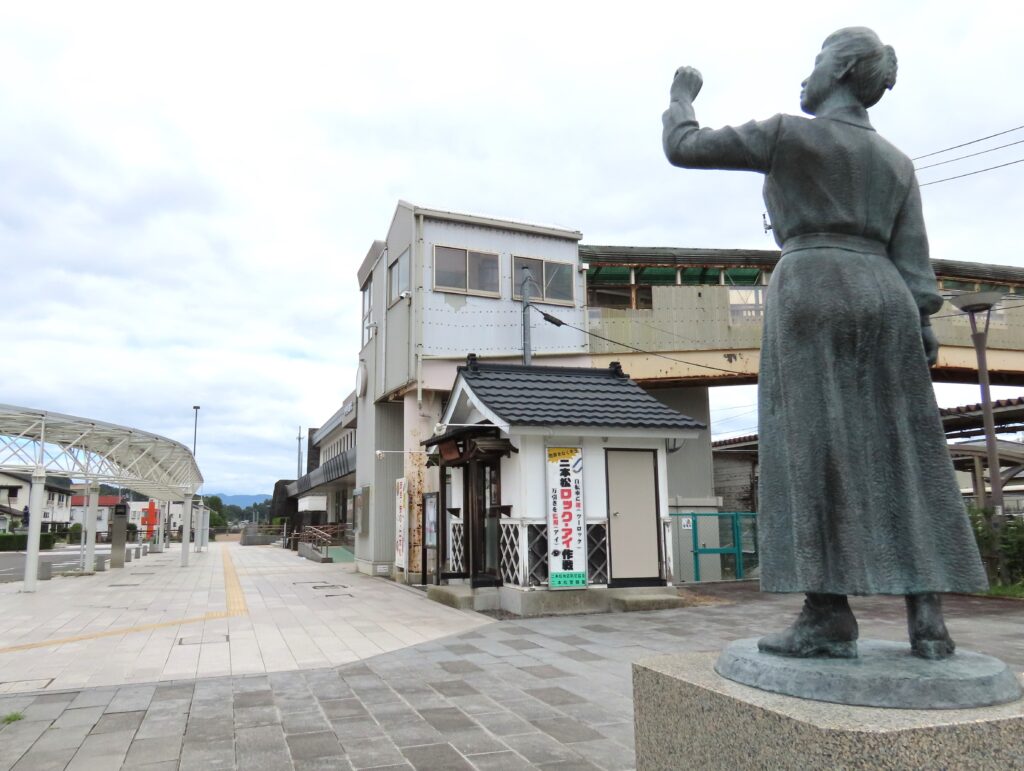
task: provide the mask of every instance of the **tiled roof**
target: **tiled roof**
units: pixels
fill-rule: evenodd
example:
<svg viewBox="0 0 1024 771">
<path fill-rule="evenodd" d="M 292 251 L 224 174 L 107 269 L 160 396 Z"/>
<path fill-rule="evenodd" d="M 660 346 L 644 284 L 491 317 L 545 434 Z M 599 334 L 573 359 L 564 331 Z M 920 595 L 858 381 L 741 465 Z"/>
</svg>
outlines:
<svg viewBox="0 0 1024 771">
<path fill-rule="evenodd" d="M 755 450 L 758 438 L 757 434 L 746 435 L 716 440 L 712 442 L 712 448 L 717 449 L 731 446 L 751 444 Z"/>
<path fill-rule="evenodd" d="M 944 418 L 948 416 L 981 414 L 983 409 L 982 404 L 978 404 L 966 405 L 940 409 L 940 415 Z M 1024 406 L 1024 396 L 1010 399 L 993 400 L 992 405 L 994 410 Z"/>
<path fill-rule="evenodd" d="M 979 433 L 983 424 L 982 415 L 982 404 L 972 404 L 943 408 L 938 411 L 948 437 L 959 437 L 973 435 L 967 430 L 973 428 L 978 429 L 975 434 Z M 1015 430 L 1024 420 L 1024 396 L 1009 399 L 993 400 L 992 405 L 997 429 L 1005 431 Z M 739 445 L 750 445 L 749 449 L 757 449 L 758 434 L 715 440 L 712 444 L 713 450 Z"/>
<path fill-rule="evenodd" d="M 526 426 L 562 426 L 628 428 L 704 429 L 704 424 L 673 409 L 654 398 L 628 377 L 615 362 L 607 369 L 530 366 L 481 363 L 471 353 L 468 364 L 459 368 L 459 373 L 477 399 L 509 425 Z"/>
</svg>

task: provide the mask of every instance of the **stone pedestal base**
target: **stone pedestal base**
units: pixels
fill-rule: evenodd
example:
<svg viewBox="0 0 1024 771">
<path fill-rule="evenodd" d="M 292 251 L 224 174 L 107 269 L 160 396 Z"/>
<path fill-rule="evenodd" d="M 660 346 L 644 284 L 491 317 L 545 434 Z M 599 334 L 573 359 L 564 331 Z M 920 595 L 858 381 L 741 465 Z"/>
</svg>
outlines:
<svg viewBox="0 0 1024 771">
<path fill-rule="evenodd" d="M 975 769 L 1002 769 L 1024 767 L 1024 700 L 990 707 L 959 710 L 917 710 L 846 706 L 785 696 L 745 686 L 719 676 L 713 669 L 718 653 L 671 654 L 642 660 L 633 665 L 633 680 L 637 765 L 638 771 L 673 770 L 687 768 L 716 769 L 757 768 L 788 769 L 968 768 Z"/>
</svg>

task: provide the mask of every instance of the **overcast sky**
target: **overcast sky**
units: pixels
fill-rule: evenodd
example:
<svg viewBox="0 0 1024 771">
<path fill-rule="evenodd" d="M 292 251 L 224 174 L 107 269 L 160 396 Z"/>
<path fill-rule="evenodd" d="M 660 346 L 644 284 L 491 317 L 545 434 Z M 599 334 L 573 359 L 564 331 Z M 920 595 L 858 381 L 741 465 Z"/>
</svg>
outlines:
<svg viewBox="0 0 1024 771">
<path fill-rule="evenodd" d="M 799 110 L 798 93 L 823 39 L 838 26 L 873 26 L 899 56 L 899 83 L 871 113 L 877 130 L 913 157 L 1022 125 L 1020 21 L 1012 4 L 979 2 L 739 3 L 626 3 L 432 3 L 238 3 L 21 3 L 0 11 L 0 253 L 3 261 L 5 373 L 0 401 L 132 425 L 192 444 L 193 404 L 200 405 L 197 455 L 210 493 L 270 493 L 274 480 L 295 475 L 297 431 L 324 423 L 353 387 L 359 333 L 356 267 L 374 238 L 383 238 L 397 201 L 576 227 L 590 244 L 774 248 L 761 229 L 760 176 L 674 170 L 661 155 L 660 120 L 675 67 L 691 63 L 705 74 L 697 118 L 710 127 Z M 922 188 L 933 257 L 1024 266 L 1018 221 L 1024 208 L 1024 164 Z M 752 387 L 715 393 L 721 432 L 755 430 Z M 921 183 L 1023 158 L 1023 144 L 921 172 Z M 939 394 L 944 405 L 977 401 L 977 387 L 946 387 Z M 1024 139 L 1024 130 L 937 159 Z M 998 389 L 997 396 L 1024 395 L 1024 389 Z"/>
</svg>

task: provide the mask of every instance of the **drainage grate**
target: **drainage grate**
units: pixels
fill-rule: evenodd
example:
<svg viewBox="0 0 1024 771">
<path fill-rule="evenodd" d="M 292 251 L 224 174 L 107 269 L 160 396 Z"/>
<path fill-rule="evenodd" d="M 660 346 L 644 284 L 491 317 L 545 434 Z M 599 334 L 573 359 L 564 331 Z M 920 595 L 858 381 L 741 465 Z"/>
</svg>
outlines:
<svg viewBox="0 0 1024 771">
<path fill-rule="evenodd" d="M 222 643 L 229 642 L 229 634 L 215 635 L 205 638 L 201 635 L 178 638 L 178 645 L 197 645 L 215 643 Z"/>
<path fill-rule="evenodd" d="M 136 583 L 123 583 L 109 584 L 108 587 L 133 587 L 140 586 L 141 582 Z"/>
<path fill-rule="evenodd" d="M 349 597 L 350 599 L 354 595 L 347 593 L 344 594 L 329 594 L 325 595 L 324 594 L 325 598 L 338 597 Z"/>
<path fill-rule="evenodd" d="M 350 588 L 346 585 L 316 585 L 312 587 L 314 590 L 327 589 L 346 589 Z"/>
</svg>

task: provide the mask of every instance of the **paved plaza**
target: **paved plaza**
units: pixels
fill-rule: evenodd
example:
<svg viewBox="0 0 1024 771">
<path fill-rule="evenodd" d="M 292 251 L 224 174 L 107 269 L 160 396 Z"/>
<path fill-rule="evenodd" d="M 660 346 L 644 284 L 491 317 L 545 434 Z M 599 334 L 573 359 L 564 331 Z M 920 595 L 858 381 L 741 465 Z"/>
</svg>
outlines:
<svg viewBox="0 0 1024 771">
<path fill-rule="evenodd" d="M 800 597 L 761 596 L 752 583 L 701 586 L 698 604 L 678 610 L 501 621 L 428 602 L 420 591 L 354 573 L 351 565 L 317 565 L 276 548 L 215 544 L 182 570 L 178 551 L 149 556 L 121 571 L 42 583 L 36 596 L 17 593 L 18 584 L 0 585 L 0 717 L 18 711 L 24 718 L 0 728 L 0 769 L 521 769 L 630 769 L 634 765 L 630 663 L 661 652 L 713 650 L 734 639 L 785 625 L 799 607 Z M 951 596 L 947 601 L 951 631 L 962 647 L 1000 656 L 1017 672 L 1024 670 L 1024 602 Z M 853 601 L 865 637 L 904 640 L 905 620 L 899 599 L 873 598 Z"/>
</svg>

